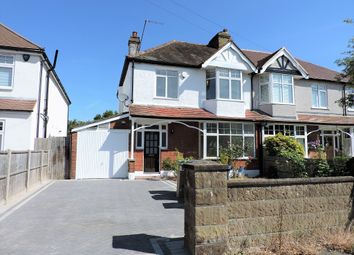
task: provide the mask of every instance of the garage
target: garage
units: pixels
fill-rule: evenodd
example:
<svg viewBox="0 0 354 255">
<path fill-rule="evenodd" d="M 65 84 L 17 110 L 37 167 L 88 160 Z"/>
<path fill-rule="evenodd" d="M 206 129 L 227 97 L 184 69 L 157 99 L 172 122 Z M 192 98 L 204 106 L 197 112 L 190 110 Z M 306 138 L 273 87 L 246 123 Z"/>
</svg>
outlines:
<svg viewBox="0 0 354 255">
<path fill-rule="evenodd" d="M 71 176 L 71 178 L 79 179 L 98 178 L 128 178 L 128 156 L 129 130 L 128 128 L 118 129 L 112 128 L 112 120 L 107 120 L 107 121 L 97 123 L 75 129 L 73 129 L 71 145 L 72 145 Z"/>
</svg>

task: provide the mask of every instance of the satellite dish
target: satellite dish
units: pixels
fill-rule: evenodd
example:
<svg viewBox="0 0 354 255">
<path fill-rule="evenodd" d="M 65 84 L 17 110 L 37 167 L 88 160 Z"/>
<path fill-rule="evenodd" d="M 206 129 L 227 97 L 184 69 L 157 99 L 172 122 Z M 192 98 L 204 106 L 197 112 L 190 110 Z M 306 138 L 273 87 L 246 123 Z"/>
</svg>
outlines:
<svg viewBox="0 0 354 255">
<path fill-rule="evenodd" d="M 129 98 L 129 96 L 123 93 L 119 93 L 118 98 L 118 99 L 120 102 L 124 102 L 128 100 Z"/>
</svg>

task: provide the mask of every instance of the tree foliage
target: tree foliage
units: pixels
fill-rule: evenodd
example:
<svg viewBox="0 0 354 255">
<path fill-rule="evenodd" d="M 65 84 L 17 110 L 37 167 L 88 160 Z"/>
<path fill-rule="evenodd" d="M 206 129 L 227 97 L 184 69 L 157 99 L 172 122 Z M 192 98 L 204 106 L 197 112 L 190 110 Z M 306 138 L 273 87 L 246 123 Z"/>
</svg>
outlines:
<svg viewBox="0 0 354 255">
<path fill-rule="evenodd" d="M 349 40 L 348 45 L 348 50 L 343 53 L 345 56 L 342 58 L 337 60 L 336 62 L 339 67 L 343 68 L 342 72 L 341 73 L 338 77 L 339 80 L 346 80 L 349 85 L 350 86 L 354 86 L 354 37 Z M 343 107 L 352 107 L 354 104 L 354 96 L 351 94 L 349 94 L 339 100 L 338 101 L 339 105 Z M 354 25 L 352 19 L 348 19 L 344 20 L 344 22 L 350 25 Z"/>
</svg>

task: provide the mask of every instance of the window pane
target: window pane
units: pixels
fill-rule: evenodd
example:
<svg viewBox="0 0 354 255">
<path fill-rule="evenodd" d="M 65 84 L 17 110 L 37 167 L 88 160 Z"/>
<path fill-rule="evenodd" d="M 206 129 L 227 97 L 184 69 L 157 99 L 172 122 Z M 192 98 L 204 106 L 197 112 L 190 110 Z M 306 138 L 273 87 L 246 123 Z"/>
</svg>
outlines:
<svg viewBox="0 0 354 255">
<path fill-rule="evenodd" d="M 162 132 L 161 135 L 161 147 L 167 148 L 165 147 L 167 147 L 166 140 L 166 132 Z"/>
<path fill-rule="evenodd" d="M 0 86 L 12 87 L 12 68 L 0 67 Z"/>
<path fill-rule="evenodd" d="M 282 76 L 283 80 L 282 78 L 283 83 L 290 84 L 292 84 L 292 76 L 290 75 L 284 75 Z"/>
<path fill-rule="evenodd" d="M 207 133 L 217 133 L 217 124 L 215 123 L 208 123 L 206 124 L 207 128 L 206 126 L 207 130 Z"/>
<path fill-rule="evenodd" d="M 211 79 L 207 80 L 207 99 L 215 99 L 216 97 L 216 79 L 214 78 L 215 79 Z"/>
<path fill-rule="evenodd" d="M 220 137 L 219 135 L 219 149 L 224 148 L 228 148 L 230 145 L 230 136 L 221 135 Z"/>
<path fill-rule="evenodd" d="M 264 133 L 267 135 L 274 135 L 274 132 L 273 125 L 268 125 L 270 126 L 265 126 L 264 129 Z"/>
<path fill-rule="evenodd" d="M 319 94 L 319 101 L 320 107 L 327 107 L 327 96 L 325 91 L 320 91 Z"/>
<path fill-rule="evenodd" d="M 226 69 L 220 69 L 219 72 L 219 76 L 225 77 L 229 77 L 229 71 Z"/>
<path fill-rule="evenodd" d="M 269 75 L 267 74 L 263 75 L 261 75 L 260 78 L 260 83 L 268 83 L 269 81 Z"/>
<path fill-rule="evenodd" d="M 236 99 L 241 100 L 241 82 L 238 80 L 231 80 L 231 97 L 232 99 Z"/>
<path fill-rule="evenodd" d="M 220 98 L 227 99 L 229 99 L 229 80 L 224 79 L 220 79 Z"/>
<path fill-rule="evenodd" d="M 14 60 L 15 59 L 11 56 L 0 55 L 0 63 L 9 64 L 13 64 Z"/>
<path fill-rule="evenodd" d="M 168 77 L 167 92 L 168 92 L 167 97 L 172 98 L 177 98 L 178 96 L 178 78 L 176 77 Z"/>
<path fill-rule="evenodd" d="M 157 77 L 156 92 L 156 96 L 165 97 L 166 95 L 166 90 L 165 92 L 166 88 L 165 89 L 166 78 L 164 77 Z"/>
<path fill-rule="evenodd" d="M 4 122 L 0 122 L 0 131 L 3 131 L 4 126 Z"/>
<path fill-rule="evenodd" d="M 268 85 L 261 85 L 261 102 L 268 102 L 269 100 L 269 94 Z"/>
<path fill-rule="evenodd" d="M 305 139 L 303 138 L 296 138 L 296 139 L 302 146 L 305 152 Z"/>
<path fill-rule="evenodd" d="M 178 72 L 176 71 L 167 71 L 167 76 L 172 76 L 177 78 L 178 76 Z"/>
<path fill-rule="evenodd" d="M 305 135 L 305 133 L 304 126 L 296 126 L 296 134 L 297 136 L 301 135 Z"/>
<path fill-rule="evenodd" d="M 233 70 L 229 71 L 231 72 L 231 77 L 234 78 L 240 78 L 241 74 L 241 72 L 237 70 Z"/>
<path fill-rule="evenodd" d="M 207 70 L 206 73 L 206 78 L 215 78 L 216 76 L 215 70 Z"/>
<path fill-rule="evenodd" d="M 286 103 L 293 103 L 293 95 L 292 86 L 287 85 L 283 85 L 283 102 Z"/>
<path fill-rule="evenodd" d="M 284 126 L 282 125 L 275 125 L 275 134 L 281 133 L 284 134 Z"/>
<path fill-rule="evenodd" d="M 254 137 L 246 137 L 245 136 L 244 141 L 245 156 L 249 156 L 254 157 Z"/>
<path fill-rule="evenodd" d="M 219 133 L 222 134 L 230 134 L 230 123 L 219 123 Z"/>
<path fill-rule="evenodd" d="M 254 125 L 252 124 L 244 124 L 244 134 L 254 134 Z"/>
<path fill-rule="evenodd" d="M 289 136 L 294 136 L 294 126 L 290 125 L 285 125 L 284 135 Z"/>
<path fill-rule="evenodd" d="M 234 134 L 242 134 L 242 124 L 240 124 L 232 123 L 231 126 L 231 133 Z"/>
<path fill-rule="evenodd" d="M 319 107 L 318 93 L 317 86 L 312 86 L 312 106 L 315 107 Z"/>
<path fill-rule="evenodd" d="M 136 140 L 137 138 L 136 145 L 138 147 L 142 147 L 142 132 L 137 132 L 137 136 Z"/>
<path fill-rule="evenodd" d="M 281 74 L 273 74 L 273 78 L 272 76 L 273 80 L 273 83 L 281 83 Z"/>
<path fill-rule="evenodd" d="M 241 136 L 231 136 L 231 142 L 232 144 L 241 148 L 242 148 L 243 144 L 243 140 Z"/>
<path fill-rule="evenodd" d="M 166 75 L 166 71 L 162 70 L 158 70 L 156 71 L 157 75 Z"/>
<path fill-rule="evenodd" d="M 273 84 L 273 101 L 276 102 L 281 102 L 281 89 L 280 84 Z"/>
<path fill-rule="evenodd" d="M 216 157 L 217 155 L 217 137 L 215 136 L 208 136 L 206 137 L 207 143 L 206 141 L 207 145 L 206 143 L 207 149 L 207 156 L 210 157 Z"/>
</svg>

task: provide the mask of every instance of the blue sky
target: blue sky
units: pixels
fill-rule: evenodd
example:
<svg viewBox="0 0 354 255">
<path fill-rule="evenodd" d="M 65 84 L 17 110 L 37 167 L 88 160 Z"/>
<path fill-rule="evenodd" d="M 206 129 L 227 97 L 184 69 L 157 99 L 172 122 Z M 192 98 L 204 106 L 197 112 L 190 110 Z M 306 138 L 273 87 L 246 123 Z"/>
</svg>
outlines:
<svg viewBox="0 0 354 255">
<path fill-rule="evenodd" d="M 270 51 L 274 51 L 283 46 L 287 47 L 294 56 L 335 70 L 339 70 L 334 61 L 341 57 L 341 53 L 346 50 L 347 42 L 354 34 L 354 26 L 346 25 L 342 21 L 347 18 L 354 18 L 354 0 L 325 1 L 285 0 L 281 1 L 275 0 L 232 1 L 220 0 L 216 1 L 166 0 L 142 0 L 128 1 L 106 0 L 95 1 L 91 0 L 63 0 L 59 1 L 37 0 L 12 0 L 10 1 L 1 1 L 1 8 L 0 17 L 1 22 L 38 44 L 46 48 L 47 53 L 51 59 L 56 48 L 60 51 L 57 66 L 57 71 L 72 101 L 70 109 L 70 119 L 88 120 L 107 109 L 116 109 L 117 101 L 115 96 L 124 58 L 127 52 L 127 42 L 132 30 L 141 33 L 145 19 L 160 21 L 163 25 L 149 24 L 146 30 L 142 48 L 146 49 L 173 39 L 206 44 L 215 33 L 225 27 L 229 29 L 235 42 L 242 48 Z"/>
</svg>

